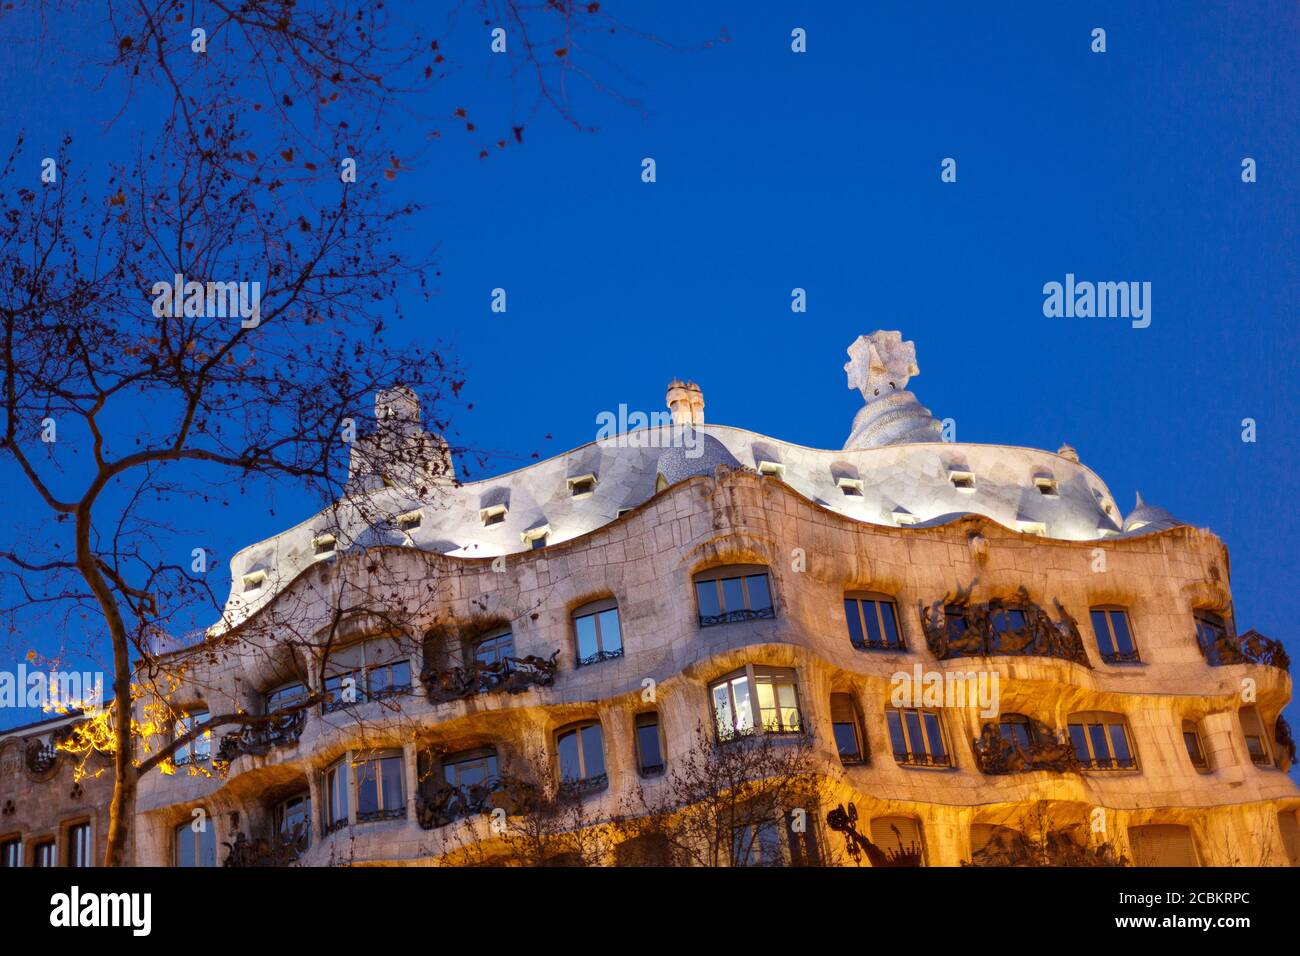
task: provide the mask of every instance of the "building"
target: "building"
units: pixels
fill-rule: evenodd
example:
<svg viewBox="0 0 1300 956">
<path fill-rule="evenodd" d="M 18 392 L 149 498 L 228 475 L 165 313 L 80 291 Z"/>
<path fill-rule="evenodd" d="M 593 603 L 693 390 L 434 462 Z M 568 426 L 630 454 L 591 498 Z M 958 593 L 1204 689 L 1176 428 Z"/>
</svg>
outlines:
<svg viewBox="0 0 1300 956">
<path fill-rule="evenodd" d="M 1300 865 L 1300 793 L 1286 774 L 1295 750 L 1281 712 L 1292 690 L 1282 645 L 1235 626 L 1226 549 L 1218 538 L 1142 501 L 1124 518 L 1106 485 L 1067 445 L 1055 452 L 944 441 L 943 427 L 905 386 L 918 371 L 912 344 L 890 331 L 855 341 L 845 372 L 865 400 L 843 449 L 819 450 L 704 421 L 704 395 L 695 383 L 672 382 L 665 414 L 620 416 L 592 443 L 500 477 L 458 484 L 447 443 L 421 429 L 417 399 L 401 389 L 378 396 L 375 430 L 355 441 L 347 495 L 331 509 L 234 555 L 227 611 L 199 645 L 166 654 L 181 686 L 148 706 L 171 707 L 180 733 L 211 713 L 242 712 L 264 720 L 184 746 L 173 774 L 150 773 L 140 782 L 133 852 L 137 864 L 418 864 L 491 861 L 512 808 L 497 781 L 546 777 L 597 827 L 622 813 L 629 795 L 672 789 L 674 767 L 706 737 L 714 750 L 765 744 L 803 747 L 820 789 L 804 829 L 778 817 L 754 823 L 734 863 L 841 861 L 845 859 L 947 865 L 1005 860 L 1066 834 L 1072 853 L 1144 864 Z M 623 860 L 615 846 L 599 862 Z"/>
</svg>

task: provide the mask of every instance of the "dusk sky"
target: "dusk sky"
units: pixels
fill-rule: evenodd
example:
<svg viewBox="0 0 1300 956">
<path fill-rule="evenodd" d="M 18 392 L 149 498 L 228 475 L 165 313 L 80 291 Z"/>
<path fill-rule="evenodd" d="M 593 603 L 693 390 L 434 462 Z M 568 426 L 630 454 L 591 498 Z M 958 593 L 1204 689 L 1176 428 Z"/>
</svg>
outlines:
<svg viewBox="0 0 1300 956">
<path fill-rule="evenodd" d="M 1129 511 L 1136 491 L 1192 525 L 1210 528 L 1228 545 L 1237 622 L 1300 649 L 1290 597 L 1295 588 L 1300 521 L 1291 495 L 1300 451 L 1297 376 L 1300 213 L 1300 74 L 1294 68 L 1300 10 L 1294 2 L 1091 4 L 1087 13 L 1034 2 L 991 7 L 958 3 L 844 5 L 833 12 L 751 0 L 700 5 L 603 4 L 604 11 L 645 34 L 594 37 L 574 53 L 613 95 L 571 88 L 579 130 L 545 107 L 534 115 L 489 53 L 487 29 L 472 16 L 448 32 L 424 19 L 456 69 L 401 126 L 404 168 L 388 188 L 425 205 L 406 243 L 437 254 L 436 292 L 427 303 L 411 294 L 399 337 L 445 341 L 467 376 L 449 440 L 487 454 L 485 467 L 463 455 L 461 477 L 488 477 L 595 439 L 600 411 L 661 411 L 668 380 L 690 377 L 703 387 L 707 418 L 815 448 L 841 448 L 863 399 L 844 382 L 845 349 L 860 333 L 896 328 L 915 343 L 921 373 L 909 386 L 936 417 L 955 419 L 958 441 L 1054 449 L 1068 441 Z M 93 87 L 88 70 L 52 70 L 34 47 L 0 56 L 4 136 L 25 132 L 34 163 L 71 131 L 80 163 L 126 158 L 140 131 L 134 120 L 105 129 L 102 110 L 120 91 Z M 320 506 L 285 486 L 190 514 L 223 575 L 234 551 L 304 519 Z M 1070 274 L 1081 280 L 1150 282 L 1151 326 L 1139 330 L 1120 318 L 1045 318 L 1042 286 Z M 522 140 L 479 159 L 477 141 L 452 117 L 463 106 L 485 131 L 523 124 Z M 33 515 L 41 506 L 13 467 L 0 473 L 0 489 L 14 514 Z M 11 634 L 0 651 L 55 653 L 68 634 Z M 489 310 L 495 287 L 507 289 L 508 313 Z M 807 313 L 790 311 L 792 288 L 807 290 Z M 807 30 L 807 53 L 791 53 L 790 33 Z M 1090 51 L 1092 28 L 1106 29 L 1106 53 Z M 957 182 L 941 182 L 941 161 L 956 159 Z M 1258 182 L 1242 182 L 1242 159 L 1255 159 Z M 656 162 L 657 182 L 641 182 L 644 157 Z M 1256 421 L 1257 441 L 1242 442 L 1244 418 Z M 8 712 L 5 726 L 33 718 Z"/>
</svg>

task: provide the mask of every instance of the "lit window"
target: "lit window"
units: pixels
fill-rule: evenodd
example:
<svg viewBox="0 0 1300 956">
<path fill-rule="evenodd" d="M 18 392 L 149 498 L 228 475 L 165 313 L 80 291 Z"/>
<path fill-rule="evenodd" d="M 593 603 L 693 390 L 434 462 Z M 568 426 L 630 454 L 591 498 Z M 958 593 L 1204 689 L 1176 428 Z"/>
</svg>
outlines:
<svg viewBox="0 0 1300 956">
<path fill-rule="evenodd" d="M 358 823 L 386 819 L 399 819 L 405 817 L 405 789 L 403 756 L 400 750 L 378 754 L 367 754 L 354 760 L 352 765 L 355 779 Z"/>
<path fill-rule="evenodd" d="M 174 865 L 178 867 L 213 867 L 217 866 L 216 853 L 216 833 L 208 814 L 204 812 L 175 828 L 174 833 Z"/>
<path fill-rule="evenodd" d="M 1200 771 L 1209 771 L 1209 765 L 1197 726 L 1192 720 L 1183 720 L 1182 725 L 1182 734 L 1189 758 L 1193 766 Z"/>
<path fill-rule="evenodd" d="M 1270 766 L 1271 760 L 1266 732 L 1257 710 L 1253 705 L 1240 708 L 1239 717 L 1248 751 L 1253 764 L 1260 766 Z"/>
<path fill-rule="evenodd" d="M 586 792 L 602 789 L 607 783 L 601 726 L 598 722 L 587 722 L 571 726 L 559 732 L 555 737 L 561 789 L 572 792 Z"/>
<path fill-rule="evenodd" d="M 865 753 L 861 723 L 852 695 L 845 693 L 832 693 L 830 698 L 833 733 L 842 764 L 857 764 L 865 762 Z"/>
<path fill-rule="evenodd" d="M 635 722 L 638 769 L 641 776 L 648 777 L 660 775 L 665 769 L 659 719 L 657 712 L 647 712 L 636 715 Z"/>
<path fill-rule="evenodd" d="M 193 762 L 205 762 L 211 759 L 212 730 L 206 730 L 199 736 L 179 747 L 174 753 L 173 762 L 176 766 L 188 765 Z M 209 719 L 209 713 L 205 710 L 196 710 L 176 720 L 174 726 L 173 739 L 178 739 L 191 732 Z"/>
<path fill-rule="evenodd" d="M 1126 612 L 1119 608 L 1093 608 L 1090 612 L 1092 625 L 1101 658 L 1108 664 L 1131 663 L 1140 663 L 1140 657 L 1132 637 Z"/>
<path fill-rule="evenodd" d="M 846 617 L 851 644 L 855 647 L 866 649 L 883 649 L 902 650 L 904 646 L 897 624 L 895 604 L 892 599 L 882 595 L 863 593 L 858 594 L 850 593 L 844 599 Z"/>
<path fill-rule="evenodd" d="M 584 605 L 576 610 L 573 617 L 577 644 L 577 666 L 584 666 L 623 656 L 623 649 L 617 603 L 611 598 Z"/>
<path fill-rule="evenodd" d="M 1071 715 L 1068 724 L 1069 735 L 1077 757 L 1082 768 L 1088 770 L 1137 770 L 1136 756 L 1131 749 L 1125 719 L 1117 714 L 1092 713 Z"/>
<path fill-rule="evenodd" d="M 709 685 L 719 739 L 724 741 L 758 732 L 785 734 L 796 734 L 802 731 L 795 672 L 789 669 L 766 668 L 749 665 L 744 669 L 725 676 Z"/>
<path fill-rule="evenodd" d="M 767 569 L 760 566 L 728 566 L 701 573 L 694 578 L 698 605 L 699 623 L 701 627 L 758 619 L 769 619 L 775 617 Z"/>
<path fill-rule="evenodd" d="M 892 746 L 896 762 L 903 766 L 950 767 L 951 762 L 945 743 L 941 721 L 938 712 L 913 708 L 886 709 L 886 717 Z"/>
</svg>

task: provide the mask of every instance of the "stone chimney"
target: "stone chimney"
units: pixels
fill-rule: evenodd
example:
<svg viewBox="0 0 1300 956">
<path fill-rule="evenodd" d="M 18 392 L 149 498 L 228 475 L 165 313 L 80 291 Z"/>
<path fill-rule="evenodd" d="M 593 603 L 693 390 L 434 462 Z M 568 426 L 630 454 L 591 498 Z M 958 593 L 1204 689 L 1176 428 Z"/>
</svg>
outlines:
<svg viewBox="0 0 1300 956">
<path fill-rule="evenodd" d="M 704 402 L 701 389 L 696 383 L 674 379 L 667 388 L 666 403 L 671 413 L 673 426 L 681 426 L 685 425 L 700 426 L 704 425 Z"/>
</svg>

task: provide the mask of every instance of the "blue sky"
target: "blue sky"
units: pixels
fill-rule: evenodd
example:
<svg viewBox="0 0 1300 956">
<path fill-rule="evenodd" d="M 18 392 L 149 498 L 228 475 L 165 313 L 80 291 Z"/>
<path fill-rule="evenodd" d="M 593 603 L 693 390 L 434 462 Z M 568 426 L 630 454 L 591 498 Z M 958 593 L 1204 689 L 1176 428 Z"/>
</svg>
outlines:
<svg viewBox="0 0 1300 956">
<path fill-rule="evenodd" d="M 1291 501 L 1300 448 L 1297 361 L 1300 115 L 1299 10 L 1293 2 L 1090 4 L 1087 12 L 1053 4 L 818 4 L 734 3 L 603 6 L 666 43 L 620 35 L 592 41 L 590 69 L 645 110 L 576 89 L 573 109 L 595 132 L 579 132 L 549 113 L 528 118 L 523 143 L 480 160 L 466 138 L 448 135 L 431 144 L 421 123 L 408 123 L 411 167 L 390 188 L 426 205 L 409 237 L 412 249 L 437 248 L 437 292 L 428 303 L 411 299 L 404 335 L 448 340 L 468 378 L 452 441 L 494 453 L 478 478 L 593 440 L 600 410 L 661 408 L 667 380 L 689 376 L 704 388 L 707 418 L 816 447 L 840 447 L 862 399 L 844 385 L 845 348 L 859 333 L 896 328 L 916 343 L 921 374 L 910 386 L 936 416 L 956 419 L 958 440 L 1052 448 L 1069 441 L 1128 509 L 1135 490 L 1192 524 L 1211 528 L 1228 544 L 1238 623 L 1281 639 L 1300 657 L 1291 598 L 1297 575 L 1298 510 Z M 88 112 L 87 78 L 65 64 L 34 70 L 33 50 L 11 50 L 0 59 L 5 135 L 24 129 L 33 144 L 74 131 L 80 156 L 120 154 L 129 140 L 121 125 L 106 133 Z M 487 28 L 470 22 L 441 41 L 459 71 L 429 94 L 427 110 L 443 118 L 463 104 L 489 128 L 519 115 L 514 95 L 487 51 Z M 1150 281 L 1153 323 L 1140 331 L 1119 319 L 1045 319 L 1041 287 L 1072 272 L 1082 279 Z M 301 519 L 314 508 L 280 492 L 278 515 L 256 505 L 213 514 L 209 547 L 222 557 Z M 30 498 L 17 475 L 0 473 L 0 492 L 18 508 Z M 790 290 L 807 289 L 808 313 L 790 313 Z M 790 52 L 791 28 L 807 29 L 808 53 Z M 493 287 L 507 289 L 508 313 L 488 310 Z M 1106 28 L 1107 53 L 1090 52 L 1091 28 Z M 1258 183 L 1241 182 L 1242 158 L 1258 161 Z M 642 158 L 657 160 L 657 183 L 640 182 Z M 944 157 L 957 159 L 957 183 L 939 181 Z M 1257 420 L 1258 441 L 1240 441 L 1244 417 Z"/>
</svg>

